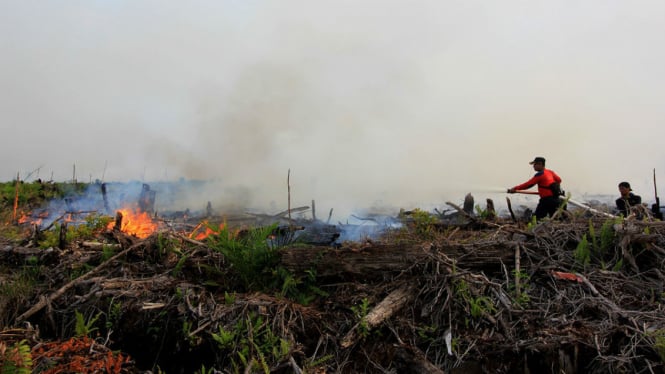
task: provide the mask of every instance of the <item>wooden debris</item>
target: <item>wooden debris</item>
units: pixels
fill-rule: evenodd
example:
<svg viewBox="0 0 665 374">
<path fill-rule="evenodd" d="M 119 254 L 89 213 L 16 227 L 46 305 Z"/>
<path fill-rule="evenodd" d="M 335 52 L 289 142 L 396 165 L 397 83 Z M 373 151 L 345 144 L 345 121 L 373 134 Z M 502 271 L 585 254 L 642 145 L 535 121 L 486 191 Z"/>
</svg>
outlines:
<svg viewBox="0 0 665 374">
<path fill-rule="evenodd" d="M 341 340 L 340 346 L 344 349 L 349 347 L 356 343 L 359 337 L 358 329 L 360 325 L 369 330 L 370 330 L 389 318 L 406 304 L 410 303 L 415 296 L 414 292 L 415 288 L 413 285 L 405 285 L 392 292 L 375 307 L 344 336 Z"/>
<path fill-rule="evenodd" d="M 89 365 L 100 365 L 102 352 L 109 358 L 107 372 L 129 372 L 130 354 L 142 371 L 158 366 L 172 372 L 194 372 L 214 361 L 216 371 L 251 371 L 259 367 L 275 372 L 366 372 L 370 373 L 513 372 L 661 372 L 665 366 L 656 342 L 665 334 L 665 223 L 634 218 L 619 220 L 585 210 L 581 220 L 572 215 L 531 225 L 501 216 L 488 223 L 483 213 L 477 216 L 449 203 L 468 224 L 443 220 L 427 226 L 423 237 L 414 225 L 406 225 L 377 239 L 331 245 L 279 245 L 278 256 L 263 268 L 250 268 L 252 277 L 274 276 L 274 284 L 261 286 L 262 293 L 239 281 L 240 266 L 219 252 L 212 241 L 198 241 L 187 236 L 195 225 L 172 226 L 158 237 L 139 239 L 115 230 L 86 241 L 66 243 L 67 249 L 39 249 L 13 245 L 0 246 L 0 262 L 13 272 L 1 275 L 0 283 L 38 269 L 27 264 L 37 262 L 48 270 L 46 293 L 2 304 L 14 329 L 28 322 L 53 332 L 73 324 L 75 313 L 83 314 L 85 323 L 101 313 L 95 342 L 71 353 L 92 359 Z M 271 234 L 287 236 L 305 231 L 312 222 L 293 218 Z M 62 340 L 41 363 L 46 366 L 69 346 L 83 347 L 80 342 Z M 361 320 L 353 307 L 361 300 L 371 300 L 369 311 Z M 111 242 L 121 251 L 103 263 L 101 250 Z M 251 222 L 275 222 L 274 215 L 250 216 Z M 584 260 L 579 245 L 585 235 L 591 249 Z M 43 346 L 33 332 L 30 345 Z M 104 334 L 115 350 L 104 348 Z M 266 345 L 275 350 L 259 352 Z M 173 227 L 189 227 L 185 233 Z"/>
<path fill-rule="evenodd" d="M 138 245 L 130 247 L 113 256 L 103 263 L 76 279 L 64 285 L 56 291 L 45 297 L 43 297 L 33 306 L 25 312 L 16 318 L 17 323 L 25 320 L 65 293 L 67 291 L 79 283 L 97 274 L 119 258 L 126 255 L 126 254 L 140 246 L 141 242 Z"/>
<path fill-rule="evenodd" d="M 95 250 L 101 250 L 104 248 L 112 249 L 115 250 L 120 248 L 120 244 L 114 243 L 106 243 L 90 241 L 83 241 L 80 245 L 84 248 Z"/>
</svg>

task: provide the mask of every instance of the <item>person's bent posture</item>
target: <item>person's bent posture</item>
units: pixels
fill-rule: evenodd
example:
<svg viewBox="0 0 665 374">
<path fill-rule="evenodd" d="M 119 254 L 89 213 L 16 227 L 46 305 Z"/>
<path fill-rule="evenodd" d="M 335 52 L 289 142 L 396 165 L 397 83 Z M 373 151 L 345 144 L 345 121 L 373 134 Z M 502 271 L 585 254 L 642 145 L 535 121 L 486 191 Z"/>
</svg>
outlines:
<svg viewBox="0 0 665 374">
<path fill-rule="evenodd" d="M 537 157 L 530 163 L 537 173 L 530 179 L 523 183 L 508 189 L 507 193 L 514 193 L 517 191 L 526 190 L 536 185 L 538 186 L 538 194 L 540 197 L 535 213 L 536 219 L 540 220 L 545 217 L 554 215 L 560 204 L 561 186 L 561 179 L 554 171 L 545 168 L 545 158 L 541 157 Z"/>
</svg>

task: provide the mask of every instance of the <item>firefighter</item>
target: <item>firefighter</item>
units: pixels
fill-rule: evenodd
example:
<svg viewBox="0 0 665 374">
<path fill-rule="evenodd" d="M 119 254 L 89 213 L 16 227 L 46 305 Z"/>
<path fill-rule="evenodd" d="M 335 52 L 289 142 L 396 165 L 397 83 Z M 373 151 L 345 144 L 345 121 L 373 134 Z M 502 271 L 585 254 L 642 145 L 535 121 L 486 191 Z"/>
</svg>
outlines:
<svg viewBox="0 0 665 374">
<path fill-rule="evenodd" d="M 633 194 L 631 187 L 629 183 L 624 181 L 624 182 L 619 183 L 618 188 L 621 196 L 615 201 L 618 214 L 622 214 L 625 218 L 629 215 L 630 207 L 636 206 L 642 203 L 641 196 Z"/>
<path fill-rule="evenodd" d="M 560 196 L 562 193 L 560 184 L 562 180 L 554 171 L 545 168 L 545 158 L 541 157 L 536 157 L 530 163 L 533 167 L 536 173 L 531 179 L 523 183 L 508 189 L 507 193 L 514 193 L 519 191 L 528 189 L 536 185 L 538 186 L 538 194 L 540 197 L 535 213 L 536 219 L 540 220 L 548 216 L 552 216 L 560 206 Z"/>
</svg>

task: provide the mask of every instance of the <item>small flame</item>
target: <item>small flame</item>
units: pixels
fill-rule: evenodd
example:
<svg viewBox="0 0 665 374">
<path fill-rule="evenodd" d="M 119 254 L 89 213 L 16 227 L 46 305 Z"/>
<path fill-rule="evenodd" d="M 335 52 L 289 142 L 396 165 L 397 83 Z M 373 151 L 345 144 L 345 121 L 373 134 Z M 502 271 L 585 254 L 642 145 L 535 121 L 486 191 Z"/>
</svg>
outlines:
<svg viewBox="0 0 665 374">
<path fill-rule="evenodd" d="M 128 209 L 121 209 L 117 211 L 122 215 L 122 221 L 120 231 L 142 238 L 146 238 L 157 230 L 157 225 L 150 217 L 148 213 L 144 212 L 134 212 Z M 113 229 L 116 223 L 112 222 L 106 227 L 109 229 Z"/>
<path fill-rule="evenodd" d="M 217 234 L 223 230 L 225 226 L 225 223 L 220 223 L 218 231 L 211 229 L 208 225 L 206 221 L 203 221 L 196 226 L 189 236 L 189 237 L 199 241 L 206 239 L 209 235 Z M 200 231 L 202 227 L 205 230 Z"/>
<path fill-rule="evenodd" d="M 43 222 L 43 219 L 48 217 L 48 213 L 41 213 L 36 217 L 31 216 L 33 215 L 23 214 L 21 216 L 17 222 L 20 224 L 30 224 L 34 225 L 41 226 Z"/>
</svg>

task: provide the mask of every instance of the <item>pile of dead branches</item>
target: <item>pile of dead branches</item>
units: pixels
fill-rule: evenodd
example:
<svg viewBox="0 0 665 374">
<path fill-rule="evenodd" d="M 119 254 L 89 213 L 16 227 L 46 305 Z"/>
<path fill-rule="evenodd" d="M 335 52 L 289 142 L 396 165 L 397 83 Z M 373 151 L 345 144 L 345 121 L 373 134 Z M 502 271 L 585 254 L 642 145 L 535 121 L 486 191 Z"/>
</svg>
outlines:
<svg viewBox="0 0 665 374">
<path fill-rule="evenodd" d="M 3 268 L 27 266 L 35 261 L 51 269 L 41 275 L 40 292 L 16 304 L 3 303 L 2 318 L 8 328 L 29 322 L 40 327 L 39 335 L 30 340 L 35 344 L 74 336 L 76 314 L 84 315 L 84 323 L 95 320 L 96 342 L 123 354 L 122 371 L 133 372 L 161 369 L 167 372 L 239 371 L 298 372 L 504 372 L 564 372 L 568 373 L 663 372 L 665 355 L 665 327 L 664 302 L 665 226 L 664 222 L 590 216 L 569 217 L 532 224 L 494 218 L 486 221 L 408 223 L 377 241 L 349 242 L 336 246 L 288 245 L 279 249 L 279 264 L 264 271 L 277 277 L 273 292 L 252 290 L 239 284 L 236 269 L 209 241 L 197 241 L 176 233 L 162 232 L 144 239 L 108 234 L 99 238 L 102 247 L 75 245 L 65 250 L 40 251 L 6 244 L 0 253 Z M 119 246 L 111 257 L 101 256 L 109 244 Z M 304 297 L 292 298 L 294 289 Z M 3 283 L 11 280 L 10 275 L 3 275 Z"/>
</svg>

